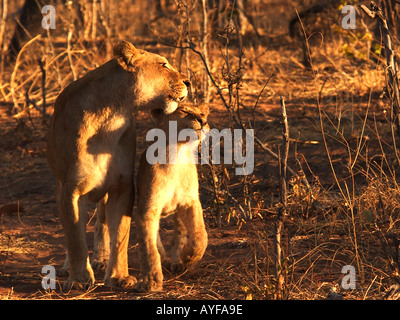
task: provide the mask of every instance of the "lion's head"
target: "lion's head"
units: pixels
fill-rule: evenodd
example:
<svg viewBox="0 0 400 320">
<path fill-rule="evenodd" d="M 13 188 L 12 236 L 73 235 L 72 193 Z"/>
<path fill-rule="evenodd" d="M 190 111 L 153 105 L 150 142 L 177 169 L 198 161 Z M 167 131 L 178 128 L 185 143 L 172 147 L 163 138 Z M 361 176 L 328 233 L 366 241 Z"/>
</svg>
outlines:
<svg viewBox="0 0 400 320">
<path fill-rule="evenodd" d="M 186 105 L 180 106 L 171 114 L 164 114 L 162 109 L 152 109 L 151 114 L 156 123 L 156 126 L 164 130 L 168 130 L 170 120 L 171 121 L 176 121 L 177 125 L 177 131 L 179 132 L 184 129 L 191 129 L 197 132 L 200 138 L 200 130 L 208 131 L 210 128 L 208 123 L 207 118 L 209 114 L 209 108 L 207 104 L 202 104 L 199 106 L 190 106 Z"/>
<path fill-rule="evenodd" d="M 126 41 L 120 41 L 114 48 L 114 56 L 120 66 L 130 73 L 131 73 L 135 83 L 135 89 L 136 105 L 145 106 L 150 109 L 157 108 L 163 108 L 165 114 L 169 114 L 175 111 L 178 106 L 179 102 L 186 98 L 190 81 L 185 76 L 180 73 L 168 63 L 167 59 L 159 55 L 142 50 L 137 49 L 130 43 Z"/>
</svg>

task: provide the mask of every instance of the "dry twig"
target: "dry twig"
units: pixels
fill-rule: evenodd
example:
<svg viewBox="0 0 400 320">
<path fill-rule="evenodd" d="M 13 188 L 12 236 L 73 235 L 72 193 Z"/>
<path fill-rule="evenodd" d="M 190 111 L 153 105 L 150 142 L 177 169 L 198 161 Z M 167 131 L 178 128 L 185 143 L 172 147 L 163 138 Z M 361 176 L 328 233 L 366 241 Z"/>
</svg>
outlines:
<svg viewBox="0 0 400 320">
<path fill-rule="evenodd" d="M 276 219 L 275 240 L 275 249 L 276 253 L 275 262 L 275 274 L 277 282 L 277 288 L 276 294 L 278 299 L 282 299 L 284 291 L 284 282 L 285 282 L 283 274 L 282 257 L 281 234 L 283 226 L 283 220 L 287 213 L 287 190 L 286 186 L 287 178 L 286 174 L 287 170 L 287 164 L 289 149 L 289 128 L 287 118 L 286 108 L 284 99 L 282 96 L 280 99 L 281 103 L 282 123 L 282 138 L 283 136 L 282 150 L 279 151 L 279 165 L 280 187 L 280 198 L 282 207 L 278 211 Z"/>
</svg>

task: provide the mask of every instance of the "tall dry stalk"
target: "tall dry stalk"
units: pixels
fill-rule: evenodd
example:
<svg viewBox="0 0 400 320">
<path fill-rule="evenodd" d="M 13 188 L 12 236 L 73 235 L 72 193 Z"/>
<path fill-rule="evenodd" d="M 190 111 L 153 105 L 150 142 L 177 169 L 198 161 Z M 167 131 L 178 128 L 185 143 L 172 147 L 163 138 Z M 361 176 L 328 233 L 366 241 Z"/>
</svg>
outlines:
<svg viewBox="0 0 400 320">
<path fill-rule="evenodd" d="M 275 274 L 277 283 L 276 290 L 276 298 L 281 300 L 284 296 L 284 288 L 285 280 L 283 272 L 282 243 L 282 237 L 281 235 L 283 227 L 283 222 L 284 218 L 287 214 L 287 164 L 289 149 L 289 128 L 285 103 L 284 98 L 280 97 L 282 121 L 282 139 L 283 137 L 282 148 L 279 152 L 279 166 L 280 188 L 280 199 L 282 207 L 278 210 L 275 225 Z"/>
<path fill-rule="evenodd" d="M 71 49 L 72 51 L 71 42 L 74 30 L 74 25 L 72 24 L 70 24 L 68 32 L 67 41 L 67 53 L 70 66 L 72 74 L 73 74 L 73 79 L 74 81 L 77 80 L 77 75 L 74 64 L 73 63 Z"/>
<path fill-rule="evenodd" d="M 45 124 L 46 122 L 46 114 L 47 116 L 46 110 L 47 106 L 46 99 L 46 72 L 42 59 L 38 59 L 39 66 L 42 74 L 41 82 L 42 100 L 42 123 Z"/>
<path fill-rule="evenodd" d="M 93 0 L 92 7 L 92 25 L 91 36 L 91 40 L 93 44 L 93 46 L 95 46 L 94 43 L 96 39 L 97 33 L 97 28 L 98 14 L 98 10 L 97 5 L 98 7 L 97 1 L 99 0 Z"/>
<path fill-rule="evenodd" d="M 202 52 L 204 56 L 205 61 L 209 66 L 210 64 L 208 54 L 208 40 L 209 36 L 208 27 L 208 15 L 206 5 L 206 0 L 202 0 L 202 8 L 203 20 L 202 41 Z M 203 89 L 204 95 L 204 102 L 209 104 L 210 96 L 211 81 L 210 79 L 204 71 L 203 79 L 204 91 Z"/>
<path fill-rule="evenodd" d="M 2 75 L 3 70 L 4 68 L 4 62 L 5 52 L 4 48 L 5 48 L 4 44 L 5 36 L 6 24 L 6 20 L 8 12 L 8 0 L 2 0 L 1 7 L 2 10 L 0 24 L 0 43 L 1 57 L 1 61 L 0 74 Z"/>
<path fill-rule="evenodd" d="M 2 10 L 0 24 L 0 48 L 2 51 L 3 52 L 4 47 L 4 43 L 6 24 L 6 20 L 8 12 L 8 0 L 2 0 L 1 3 L 1 8 Z"/>
<path fill-rule="evenodd" d="M 108 5 L 107 7 L 104 0 L 100 0 L 100 6 L 99 15 L 100 13 L 101 22 L 104 27 L 106 34 L 106 49 L 107 57 L 111 58 L 112 56 L 113 45 L 112 43 L 113 35 L 113 31 L 111 25 L 110 25 L 114 18 L 113 11 L 112 1 L 108 1 Z"/>
</svg>

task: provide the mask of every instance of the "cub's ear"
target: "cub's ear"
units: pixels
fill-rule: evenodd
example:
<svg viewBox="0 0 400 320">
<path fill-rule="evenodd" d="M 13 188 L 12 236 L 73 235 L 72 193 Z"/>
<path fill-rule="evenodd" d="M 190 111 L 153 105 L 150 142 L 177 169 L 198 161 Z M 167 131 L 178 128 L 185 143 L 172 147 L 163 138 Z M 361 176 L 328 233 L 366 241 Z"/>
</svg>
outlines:
<svg viewBox="0 0 400 320">
<path fill-rule="evenodd" d="M 130 42 L 126 41 L 120 41 L 120 42 L 116 44 L 113 51 L 114 55 L 114 57 L 118 60 L 121 65 L 122 61 L 126 66 L 131 65 L 133 61 L 138 54 L 138 52 L 136 49 Z"/>
<path fill-rule="evenodd" d="M 151 116 L 156 124 L 159 124 L 163 118 L 165 114 L 163 109 L 151 109 L 150 112 Z"/>
<path fill-rule="evenodd" d="M 209 114 L 209 105 L 204 103 L 202 105 L 201 103 L 198 107 L 200 110 L 204 115 L 206 118 Z"/>
</svg>

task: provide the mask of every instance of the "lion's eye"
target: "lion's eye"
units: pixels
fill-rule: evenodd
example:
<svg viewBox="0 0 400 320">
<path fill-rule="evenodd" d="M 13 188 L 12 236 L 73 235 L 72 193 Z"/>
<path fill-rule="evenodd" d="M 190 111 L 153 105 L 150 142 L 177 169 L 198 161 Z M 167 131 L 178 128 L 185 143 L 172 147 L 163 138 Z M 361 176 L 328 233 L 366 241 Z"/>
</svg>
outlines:
<svg viewBox="0 0 400 320">
<path fill-rule="evenodd" d="M 164 62 L 162 63 L 161 64 L 163 68 L 169 69 L 168 64 Z"/>
</svg>

